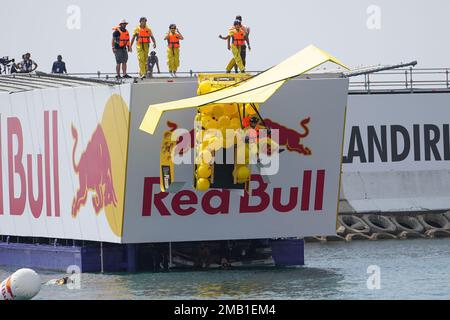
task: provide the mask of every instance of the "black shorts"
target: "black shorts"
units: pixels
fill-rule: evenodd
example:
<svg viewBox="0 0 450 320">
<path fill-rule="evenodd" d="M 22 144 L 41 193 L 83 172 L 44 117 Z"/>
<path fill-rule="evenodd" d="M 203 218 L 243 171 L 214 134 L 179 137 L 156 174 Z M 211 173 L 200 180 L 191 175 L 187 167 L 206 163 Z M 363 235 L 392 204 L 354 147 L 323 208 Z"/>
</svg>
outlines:
<svg viewBox="0 0 450 320">
<path fill-rule="evenodd" d="M 115 53 L 116 63 L 118 64 L 127 63 L 128 58 L 128 54 L 127 49 L 116 49 Z"/>
</svg>

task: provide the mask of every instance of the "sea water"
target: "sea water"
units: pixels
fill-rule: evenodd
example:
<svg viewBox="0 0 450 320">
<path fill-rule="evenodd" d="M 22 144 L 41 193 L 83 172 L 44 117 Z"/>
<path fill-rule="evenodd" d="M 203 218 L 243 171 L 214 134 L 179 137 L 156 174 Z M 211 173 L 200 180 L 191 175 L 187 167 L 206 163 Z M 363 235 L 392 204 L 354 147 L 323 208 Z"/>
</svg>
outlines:
<svg viewBox="0 0 450 320">
<path fill-rule="evenodd" d="M 257 269 L 180 272 L 175 271 L 154 273 L 129 273 L 81 274 L 80 289 L 70 289 L 65 286 L 44 285 L 41 291 L 35 299 L 450 299 L 450 238 L 442 239 L 389 240 L 317 243 L 306 243 L 305 248 L 305 266 L 292 268 L 261 268 Z M 64 274 L 38 270 L 43 282 L 64 276 Z M 16 269 L 0 267 L 0 281 Z"/>
</svg>

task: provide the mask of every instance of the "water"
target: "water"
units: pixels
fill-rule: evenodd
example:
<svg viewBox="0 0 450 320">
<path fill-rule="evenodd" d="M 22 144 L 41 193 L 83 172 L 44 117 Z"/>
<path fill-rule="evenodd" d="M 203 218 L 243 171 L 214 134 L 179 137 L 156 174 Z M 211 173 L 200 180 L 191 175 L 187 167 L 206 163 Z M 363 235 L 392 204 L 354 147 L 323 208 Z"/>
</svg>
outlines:
<svg viewBox="0 0 450 320">
<path fill-rule="evenodd" d="M 450 238 L 427 240 L 423 239 L 406 240 L 355 241 L 348 243 L 306 244 L 305 254 L 306 266 L 297 268 L 282 268 L 217 271 L 117 274 L 82 274 L 81 290 L 70 290 L 63 286 L 44 286 L 36 299 L 450 299 Z M 377 290 L 368 290 L 366 282 L 369 276 L 366 269 L 371 265 L 378 265 L 381 271 L 381 288 Z M 62 276 L 63 274 L 39 271 L 44 281 Z M 13 270 L 0 267 L 0 280 L 4 279 Z"/>
</svg>

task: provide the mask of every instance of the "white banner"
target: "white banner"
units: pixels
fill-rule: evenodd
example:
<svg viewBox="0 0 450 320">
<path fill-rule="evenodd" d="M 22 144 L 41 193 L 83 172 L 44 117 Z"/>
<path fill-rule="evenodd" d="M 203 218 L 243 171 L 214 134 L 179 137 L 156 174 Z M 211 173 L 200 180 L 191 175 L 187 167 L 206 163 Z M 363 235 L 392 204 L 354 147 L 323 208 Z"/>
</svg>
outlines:
<svg viewBox="0 0 450 320">
<path fill-rule="evenodd" d="M 164 115 L 155 134 L 151 136 L 137 129 L 149 104 L 193 96 L 196 91 L 196 83 L 192 82 L 140 84 L 132 87 L 132 112 L 127 179 L 127 190 L 123 241 L 127 243 L 260 238 L 335 234 L 344 118 L 348 83 L 346 79 L 329 79 L 325 80 L 294 80 L 287 83 L 266 103 L 260 106 L 262 116 L 271 128 L 279 130 L 281 154 L 278 174 L 269 176 L 270 182 L 266 184 L 261 176 L 253 172 L 250 197 L 238 191 L 222 190 L 212 190 L 205 192 L 192 192 L 193 167 L 187 164 L 175 166 L 175 180 L 185 182 L 184 189 L 176 193 L 161 193 L 159 182 L 159 155 L 162 133 L 170 128 L 193 128 L 195 110 L 187 110 L 168 113 Z"/>
<path fill-rule="evenodd" d="M 0 94 L 0 140 L 1 146 L 0 169 L 0 234 L 24 236 L 120 242 L 122 233 L 126 155 L 128 136 L 130 85 L 116 86 L 103 86 L 49 89 L 10 94 Z"/>
<path fill-rule="evenodd" d="M 428 94 L 407 94 L 398 94 L 350 95 L 346 122 L 343 167 L 343 172 L 411 171 L 450 169 L 450 93 Z"/>
</svg>

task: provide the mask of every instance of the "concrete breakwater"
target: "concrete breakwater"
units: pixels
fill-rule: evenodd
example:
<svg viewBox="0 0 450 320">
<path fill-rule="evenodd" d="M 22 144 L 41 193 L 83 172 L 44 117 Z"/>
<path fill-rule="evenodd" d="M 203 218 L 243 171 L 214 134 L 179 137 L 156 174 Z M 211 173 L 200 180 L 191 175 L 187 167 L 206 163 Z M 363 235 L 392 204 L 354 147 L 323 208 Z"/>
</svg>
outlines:
<svg viewBox="0 0 450 320">
<path fill-rule="evenodd" d="M 442 213 L 422 213 L 418 212 L 414 213 L 410 212 L 401 214 L 397 213 L 349 214 L 342 214 L 338 216 L 337 230 L 336 235 L 330 236 L 305 237 L 305 242 L 312 242 L 342 241 L 363 240 L 400 239 L 423 238 L 427 238 L 450 237 L 450 211 Z"/>
</svg>

